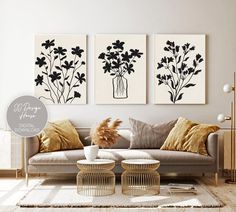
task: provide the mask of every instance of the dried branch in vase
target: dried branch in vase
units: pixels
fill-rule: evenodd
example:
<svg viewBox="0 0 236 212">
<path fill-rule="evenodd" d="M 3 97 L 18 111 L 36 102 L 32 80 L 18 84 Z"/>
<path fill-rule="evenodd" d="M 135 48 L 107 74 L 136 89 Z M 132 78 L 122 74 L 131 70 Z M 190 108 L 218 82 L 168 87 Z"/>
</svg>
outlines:
<svg viewBox="0 0 236 212">
<path fill-rule="evenodd" d="M 106 118 L 108 119 L 103 120 L 100 124 L 95 130 L 91 130 L 90 135 L 92 143 L 93 143 L 103 148 L 106 147 L 110 147 L 117 142 L 117 140 L 119 136 L 117 128 L 119 127 L 122 122 L 121 120 L 117 119 L 109 126 L 109 124 L 111 120 L 111 118 Z"/>
</svg>

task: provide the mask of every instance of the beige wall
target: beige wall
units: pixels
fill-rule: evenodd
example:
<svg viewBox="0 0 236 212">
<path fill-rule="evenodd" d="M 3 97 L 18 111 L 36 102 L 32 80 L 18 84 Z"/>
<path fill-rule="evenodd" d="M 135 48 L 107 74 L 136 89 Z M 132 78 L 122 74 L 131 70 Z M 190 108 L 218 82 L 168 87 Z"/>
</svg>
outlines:
<svg viewBox="0 0 236 212">
<path fill-rule="evenodd" d="M 125 121 L 123 127 L 128 126 L 128 116 L 154 123 L 173 119 L 179 116 L 183 116 L 199 121 L 212 123 L 216 122 L 216 115 L 220 112 L 229 112 L 230 95 L 223 94 L 222 85 L 226 82 L 232 80 L 232 74 L 236 69 L 236 29 L 235 25 L 236 15 L 236 0 L 230 0 L 115 0 L 8 0 L 0 0 L 0 59 L 1 63 L 0 70 L 0 127 L 6 127 L 5 117 L 6 107 L 15 96 L 34 93 L 34 35 L 38 33 L 84 33 L 88 35 L 88 105 L 80 106 L 75 105 L 67 106 L 60 105 L 48 106 L 50 119 L 69 118 L 79 127 L 87 127 L 107 116 L 118 117 Z M 95 33 L 144 33 L 148 34 L 147 48 L 148 52 L 147 67 L 147 89 L 148 105 L 94 105 L 94 63 L 93 59 L 94 47 L 93 42 Z M 153 33 L 202 33 L 207 35 L 207 53 L 206 87 L 207 105 L 153 105 L 154 89 L 153 37 Z"/>
</svg>

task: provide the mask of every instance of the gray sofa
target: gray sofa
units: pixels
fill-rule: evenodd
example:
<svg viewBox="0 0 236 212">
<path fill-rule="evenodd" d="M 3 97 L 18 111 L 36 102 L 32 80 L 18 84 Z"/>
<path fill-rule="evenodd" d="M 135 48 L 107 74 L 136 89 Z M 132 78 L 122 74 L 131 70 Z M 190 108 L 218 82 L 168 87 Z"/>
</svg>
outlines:
<svg viewBox="0 0 236 212">
<path fill-rule="evenodd" d="M 129 149 L 130 138 L 131 132 L 127 129 L 123 129 L 118 131 L 121 136 L 116 144 L 109 149 L 100 149 L 99 151 L 98 158 L 108 159 L 112 159 L 116 161 L 116 166 L 114 170 L 115 173 L 121 173 L 122 169 L 120 165 L 122 160 L 127 159 L 158 159 L 161 163 L 160 167 L 158 170 L 160 174 L 165 173 L 181 173 L 192 174 L 215 173 L 215 179 L 216 185 L 218 180 L 219 160 L 219 151 L 218 136 L 215 132 L 209 135 L 206 143 L 209 156 L 205 156 L 193 153 L 155 149 Z M 75 150 L 71 150 L 43 153 L 39 153 L 39 142 L 37 137 L 33 137 L 31 138 L 27 138 L 25 142 L 25 171 L 27 184 L 29 174 L 34 173 L 77 173 L 78 169 L 76 165 L 77 160 L 84 159 L 84 154 L 82 149 Z M 84 138 L 89 135 L 89 129 L 78 129 L 80 138 L 84 145 L 90 145 Z"/>
</svg>

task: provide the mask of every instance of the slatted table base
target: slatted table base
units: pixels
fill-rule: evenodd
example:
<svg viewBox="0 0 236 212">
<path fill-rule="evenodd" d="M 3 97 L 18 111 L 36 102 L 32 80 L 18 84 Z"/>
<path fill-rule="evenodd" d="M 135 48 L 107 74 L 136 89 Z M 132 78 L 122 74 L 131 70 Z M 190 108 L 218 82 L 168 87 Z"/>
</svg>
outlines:
<svg viewBox="0 0 236 212">
<path fill-rule="evenodd" d="M 122 191 L 123 194 L 128 195 L 134 196 L 149 195 L 155 195 L 160 193 L 160 174 L 153 170 L 145 170 L 141 169 L 139 170 L 134 170 L 130 171 L 128 170 L 124 171 L 121 177 Z"/>
<path fill-rule="evenodd" d="M 110 195 L 114 193 L 115 193 L 115 176 L 113 172 L 109 170 L 83 170 L 78 173 L 77 178 L 77 190 L 78 194 L 89 196 L 103 196 Z"/>
</svg>

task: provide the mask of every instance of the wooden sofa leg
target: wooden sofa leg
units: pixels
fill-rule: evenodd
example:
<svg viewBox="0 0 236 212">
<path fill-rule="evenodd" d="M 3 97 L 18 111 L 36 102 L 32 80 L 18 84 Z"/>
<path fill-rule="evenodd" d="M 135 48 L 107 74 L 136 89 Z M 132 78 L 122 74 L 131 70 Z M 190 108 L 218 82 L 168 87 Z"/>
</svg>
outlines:
<svg viewBox="0 0 236 212">
<path fill-rule="evenodd" d="M 218 186 L 218 173 L 216 171 L 215 176 L 215 185 Z"/>
<path fill-rule="evenodd" d="M 29 178 L 28 173 L 25 174 L 26 185 L 28 188 L 28 184 Z"/>
</svg>

